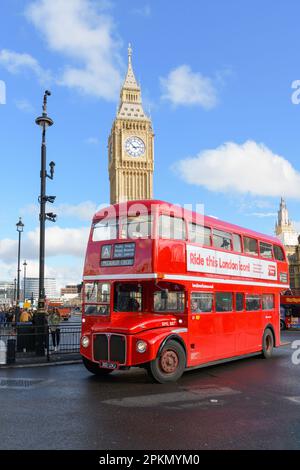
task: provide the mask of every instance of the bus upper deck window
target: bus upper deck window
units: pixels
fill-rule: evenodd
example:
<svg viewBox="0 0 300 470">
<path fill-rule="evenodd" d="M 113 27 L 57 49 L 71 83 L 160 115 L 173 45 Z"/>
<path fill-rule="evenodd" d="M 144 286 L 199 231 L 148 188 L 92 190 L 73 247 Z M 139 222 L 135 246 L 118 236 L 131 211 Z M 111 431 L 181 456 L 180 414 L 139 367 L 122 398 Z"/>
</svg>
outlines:
<svg viewBox="0 0 300 470">
<path fill-rule="evenodd" d="M 147 214 L 145 215 L 129 216 L 121 220 L 121 239 L 130 239 L 147 238 L 151 237 L 152 221 L 152 216 Z"/>
<path fill-rule="evenodd" d="M 242 249 L 241 236 L 238 234 L 233 234 L 233 250 L 240 253 L 241 251 L 242 253 Z"/>
<path fill-rule="evenodd" d="M 161 215 L 159 219 L 159 234 L 160 238 L 167 239 L 182 240 L 186 240 L 185 220 L 177 217 L 171 217 L 167 215 Z"/>
<path fill-rule="evenodd" d="M 256 239 L 248 237 L 245 237 L 243 238 L 244 242 L 244 252 L 248 254 L 255 255 L 257 256 L 258 254 L 258 243 Z"/>
<path fill-rule="evenodd" d="M 277 245 L 275 245 L 273 246 L 275 259 L 279 261 L 285 261 L 285 256 L 283 251 L 281 247 Z"/>
<path fill-rule="evenodd" d="M 231 251 L 231 235 L 230 233 L 219 230 L 214 229 L 213 232 L 213 243 L 215 247 L 220 248 Z"/>
<path fill-rule="evenodd" d="M 93 233 L 92 240 L 95 241 L 103 241 L 116 239 L 118 236 L 118 223 L 117 219 L 104 219 L 95 223 L 93 226 Z"/>
<path fill-rule="evenodd" d="M 211 244 L 211 229 L 208 227 L 202 226 L 198 224 L 193 223 L 189 223 L 188 230 L 189 228 L 189 240 L 193 243 L 198 243 L 202 245 L 210 246 Z"/>
<path fill-rule="evenodd" d="M 260 242 L 260 255 L 265 258 L 270 259 L 274 258 L 273 257 L 272 249 L 272 245 L 264 242 Z"/>
</svg>

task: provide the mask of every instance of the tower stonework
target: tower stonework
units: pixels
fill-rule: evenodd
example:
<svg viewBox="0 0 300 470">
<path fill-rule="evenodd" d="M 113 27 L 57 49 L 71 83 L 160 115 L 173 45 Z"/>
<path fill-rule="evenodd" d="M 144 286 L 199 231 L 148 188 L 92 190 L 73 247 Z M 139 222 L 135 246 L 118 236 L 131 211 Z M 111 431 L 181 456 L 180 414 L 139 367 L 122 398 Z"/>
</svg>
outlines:
<svg viewBox="0 0 300 470">
<path fill-rule="evenodd" d="M 290 283 L 290 287 L 294 295 L 300 295 L 300 237 L 298 233 L 294 227 L 293 222 L 289 218 L 287 206 L 285 200 L 281 197 L 280 208 L 279 206 L 278 217 L 275 226 L 275 232 L 276 236 L 280 239 L 284 246 L 288 259 L 289 265 Z"/>
<path fill-rule="evenodd" d="M 148 199 L 152 199 L 153 195 L 154 148 L 154 136 L 151 119 L 145 113 L 142 106 L 141 91 L 140 87 L 136 80 L 132 66 L 132 50 L 129 44 L 128 53 L 128 68 L 126 77 L 120 93 L 120 101 L 116 117 L 114 121 L 108 141 L 108 162 L 110 185 L 110 203 L 113 204 L 129 200 Z"/>
<path fill-rule="evenodd" d="M 288 210 L 286 204 L 285 200 L 281 197 L 280 207 L 278 213 L 278 218 L 275 225 L 275 233 L 277 237 L 281 240 L 285 247 L 288 254 L 293 254 L 295 250 L 294 246 L 298 245 L 298 234 L 289 218 Z"/>
</svg>

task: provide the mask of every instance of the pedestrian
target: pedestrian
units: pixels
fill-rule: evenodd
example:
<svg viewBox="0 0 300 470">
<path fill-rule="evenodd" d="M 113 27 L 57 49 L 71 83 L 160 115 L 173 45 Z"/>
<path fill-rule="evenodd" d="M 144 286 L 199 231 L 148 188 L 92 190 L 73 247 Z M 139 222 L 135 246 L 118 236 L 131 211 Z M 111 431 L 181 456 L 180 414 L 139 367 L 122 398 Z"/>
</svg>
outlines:
<svg viewBox="0 0 300 470">
<path fill-rule="evenodd" d="M 5 312 L 3 309 L 1 309 L 0 314 L 0 326 L 4 325 L 5 321 L 6 321 L 6 317 Z"/>
<path fill-rule="evenodd" d="M 20 316 L 20 322 L 22 323 L 26 323 L 31 321 L 31 318 L 29 312 L 27 310 L 23 310 Z"/>
<path fill-rule="evenodd" d="M 14 309 L 10 308 L 7 313 L 6 319 L 7 323 L 12 323 L 13 321 L 13 317 L 14 315 L 13 310 Z"/>
<path fill-rule="evenodd" d="M 48 318 L 48 323 L 52 338 L 53 347 L 55 352 L 58 350 L 60 342 L 60 330 L 59 326 L 61 321 L 61 318 L 58 309 L 54 307 L 49 311 Z"/>
</svg>

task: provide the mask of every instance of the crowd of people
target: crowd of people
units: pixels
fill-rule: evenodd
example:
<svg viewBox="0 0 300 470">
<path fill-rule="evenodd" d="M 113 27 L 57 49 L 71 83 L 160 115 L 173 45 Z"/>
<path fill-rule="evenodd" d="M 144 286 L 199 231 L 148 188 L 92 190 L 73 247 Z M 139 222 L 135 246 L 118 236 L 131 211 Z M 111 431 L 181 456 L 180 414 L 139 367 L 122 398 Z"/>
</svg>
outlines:
<svg viewBox="0 0 300 470">
<path fill-rule="evenodd" d="M 4 306 L 0 306 L 0 325 L 6 324 L 10 324 L 15 323 L 16 319 L 15 317 L 15 313 L 16 311 L 14 307 L 13 308 Z M 33 320 L 34 315 L 35 311 L 31 309 L 20 309 L 19 316 L 19 322 L 21 323 L 25 323 L 32 322 Z"/>
<path fill-rule="evenodd" d="M 57 351 L 60 343 L 60 327 L 61 317 L 58 309 L 54 307 L 49 307 L 47 313 L 47 320 L 49 331 L 51 334 L 53 346 L 55 351 Z M 0 327 L 8 327 L 16 323 L 16 311 L 15 307 L 0 306 Z M 35 324 L 35 315 L 38 311 L 35 309 L 24 309 L 20 308 L 18 319 L 18 324 Z"/>
</svg>

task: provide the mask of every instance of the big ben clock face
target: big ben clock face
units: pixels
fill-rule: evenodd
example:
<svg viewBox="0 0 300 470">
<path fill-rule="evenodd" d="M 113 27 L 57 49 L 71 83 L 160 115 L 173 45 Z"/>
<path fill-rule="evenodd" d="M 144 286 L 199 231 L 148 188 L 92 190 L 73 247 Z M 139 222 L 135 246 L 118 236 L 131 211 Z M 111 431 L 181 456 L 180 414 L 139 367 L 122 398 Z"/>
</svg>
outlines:
<svg viewBox="0 0 300 470">
<path fill-rule="evenodd" d="M 141 138 L 134 136 L 128 138 L 125 143 L 125 147 L 127 154 L 133 157 L 138 157 L 144 154 L 145 152 L 145 144 Z"/>
</svg>

